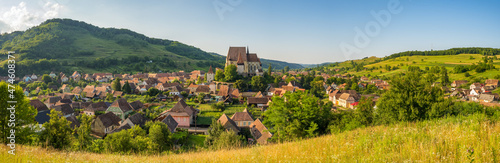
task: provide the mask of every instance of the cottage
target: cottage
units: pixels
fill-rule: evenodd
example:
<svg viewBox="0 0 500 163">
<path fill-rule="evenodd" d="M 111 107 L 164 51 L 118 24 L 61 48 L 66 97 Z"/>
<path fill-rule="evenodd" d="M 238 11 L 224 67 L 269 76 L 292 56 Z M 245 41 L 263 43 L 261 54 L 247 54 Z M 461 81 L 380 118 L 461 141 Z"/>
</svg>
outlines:
<svg viewBox="0 0 500 163">
<path fill-rule="evenodd" d="M 30 105 L 37 109 L 38 114 L 37 114 L 35 118 L 36 122 L 40 125 L 44 123 L 49 121 L 50 119 L 49 115 L 50 111 L 48 107 L 43 103 L 40 100 L 36 99 L 34 100 L 30 100 Z"/>
<path fill-rule="evenodd" d="M 261 119 L 256 119 L 250 126 L 250 132 L 252 136 L 256 139 L 257 143 L 262 144 L 267 144 L 269 139 L 273 136 L 272 135 L 268 130 L 267 127 L 264 126 L 260 120 Z"/>
<path fill-rule="evenodd" d="M 248 97 L 247 100 L 247 104 L 248 106 L 253 105 L 254 105 L 260 108 L 266 108 L 269 106 L 267 105 L 269 100 L 267 97 Z"/>
<path fill-rule="evenodd" d="M 200 85 L 196 85 L 192 83 L 188 86 L 187 90 L 188 88 L 189 92 L 193 93 L 193 92 L 197 91 L 196 90 L 199 86 Z"/>
<path fill-rule="evenodd" d="M 338 102 L 340 106 L 347 108 L 350 108 L 350 105 L 354 103 L 359 101 L 360 98 L 358 94 L 346 93 L 342 93 L 342 94 L 339 98 Z"/>
<path fill-rule="evenodd" d="M 137 113 L 127 118 L 122 124 L 123 126 L 123 124 L 127 124 L 131 127 L 138 126 L 143 127 L 145 124 L 147 120 L 147 118 L 142 115 L 143 114 Z"/>
<path fill-rule="evenodd" d="M 115 100 L 107 109 L 106 112 L 113 112 L 114 114 L 122 119 L 126 119 L 124 118 L 129 115 L 133 110 L 132 106 L 128 103 L 126 99 L 122 98 Z"/>
<path fill-rule="evenodd" d="M 39 100 L 37 99 L 33 100 L 30 100 L 30 105 L 37 109 L 38 112 L 45 111 L 45 110 L 49 110 L 49 108 L 43 103 Z"/>
<path fill-rule="evenodd" d="M 497 88 L 499 83 L 499 80 L 497 79 L 487 79 L 485 82 L 485 87 L 491 87 L 493 89 Z"/>
<path fill-rule="evenodd" d="M 218 120 L 218 121 L 226 130 L 227 131 L 232 131 L 236 133 L 240 132 L 240 129 L 234 121 L 232 120 L 224 113 Z"/>
<path fill-rule="evenodd" d="M 93 133 L 99 136 L 104 137 L 104 136 L 120 126 L 120 123 L 121 119 L 113 113 L 112 112 L 108 112 L 108 113 L 97 116 L 97 118 L 93 120 L 92 124 L 91 125 L 91 129 Z"/>
<path fill-rule="evenodd" d="M 74 115 L 74 113 L 75 113 L 73 108 L 72 108 L 70 104 L 63 104 L 61 105 L 56 105 L 54 108 L 54 110 L 59 111 L 61 112 L 63 116 L 67 118 L 68 117 Z"/>
<path fill-rule="evenodd" d="M 160 114 L 158 118 L 160 121 L 164 119 L 167 115 L 171 115 L 176 121 L 177 122 L 179 127 L 188 127 L 191 125 L 189 124 L 194 124 L 198 110 L 196 110 L 190 106 L 187 105 L 184 100 L 181 100 L 175 104 L 173 108 L 170 109 Z"/>
<path fill-rule="evenodd" d="M 48 97 L 50 98 L 46 101 L 46 105 L 50 107 L 54 106 L 54 105 L 62 99 L 60 96 L 55 96 L 51 97 Z"/>
<path fill-rule="evenodd" d="M 138 100 L 135 101 L 129 104 L 132 106 L 133 110 L 139 111 L 137 110 L 142 110 L 144 107 L 143 103 Z"/>
<path fill-rule="evenodd" d="M 199 85 L 194 92 L 195 95 L 198 95 L 202 93 L 206 94 L 210 94 L 210 90 L 209 86 L 205 85 Z"/>
<path fill-rule="evenodd" d="M 71 116 L 66 117 L 66 121 L 67 119 L 70 123 L 70 127 L 73 129 L 75 129 L 79 127 L 80 125 L 80 123 L 75 115 L 71 115 Z"/>
<path fill-rule="evenodd" d="M 494 95 L 488 94 L 483 94 L 479 95 L 479 101 L 482 102 L 489 103 L 493 102 L 495 98 L 494 99 Z"/>
<path fill-rule="evenodd" d="M 96 102 L 98 103 L 93 103 L 87 106 L 83 112 L 85 112 L 83 113 L 90 116 L 95 115 L 100 112 L 103 113 L 107 110 L 108 106 L 105 102 Z"/>
<path fill-rule="evenodd" d="M 250 125 L 254 120 L 251 115 L 246 108 L 242 111 L 244 112 L 236 112 L 231 118 L 231 120 L 235 122 L 237 126 L 241 128 L 244 127 L 249 127 Z"/>
<path fill-rule="evenodd" d="M 49 75 L 49 77 L 54 78 L 57 76 L 54 72 L 51 72 Z"/>
<path fill-rule="evenodd" d="M 479 83 L 474 83 L 470 85 L 469 89 L 481 89 L 482 85 Z"/>
<path fill-rule="evenodd" d="M 172 95 L 180 95 L 181 92 L 185 90 L 181 89 L 183 88 L 181 87 L 177 85 L 178 86 L 175 86 L 171 87 L 171 90 L 169 94 Z"/>
<path fill-rule="evenodd" d="M 167 115 L 161 122 L 165 123 L 166 124 L 168 128 L 171 133 L 174 133 L 177 127 L 178 127 L 178 123 L 177 122 L 171 115 Z"/>
</svg>

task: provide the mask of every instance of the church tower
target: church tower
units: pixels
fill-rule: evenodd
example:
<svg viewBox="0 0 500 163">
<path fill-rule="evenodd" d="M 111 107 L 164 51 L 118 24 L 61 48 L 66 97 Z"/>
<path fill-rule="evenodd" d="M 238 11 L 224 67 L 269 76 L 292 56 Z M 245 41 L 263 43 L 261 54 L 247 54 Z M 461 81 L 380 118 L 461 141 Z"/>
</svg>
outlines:
<svg viewBox="0 0 500 163">
<path fill-rule="evenodd" d="M 209 84 L 211 82 L 214 81 L 214 77 L 215 75 L 213 71 L 212 66 L 210 66 L 209 71 L 207 73 L 207 79 L 206 79 Z"/>
</svg>

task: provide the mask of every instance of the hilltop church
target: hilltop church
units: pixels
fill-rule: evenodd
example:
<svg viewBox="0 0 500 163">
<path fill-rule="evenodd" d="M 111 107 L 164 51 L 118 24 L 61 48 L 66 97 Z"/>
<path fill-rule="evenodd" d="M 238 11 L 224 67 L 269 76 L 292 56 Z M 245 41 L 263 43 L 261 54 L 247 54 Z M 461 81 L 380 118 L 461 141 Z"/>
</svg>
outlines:
<svg viewBox="0 0 500 163">
<path fill-rule="evenodd" d="M 231 65 L 236 65 L 238 74 L 246 77 L 247 76 L 261 76 L 263 75 L 262 64 L 260 60 L 255 53 L 249 53 L 248 47 L 230 47 L 228 53 L 225 66 Z"/>
</svg>

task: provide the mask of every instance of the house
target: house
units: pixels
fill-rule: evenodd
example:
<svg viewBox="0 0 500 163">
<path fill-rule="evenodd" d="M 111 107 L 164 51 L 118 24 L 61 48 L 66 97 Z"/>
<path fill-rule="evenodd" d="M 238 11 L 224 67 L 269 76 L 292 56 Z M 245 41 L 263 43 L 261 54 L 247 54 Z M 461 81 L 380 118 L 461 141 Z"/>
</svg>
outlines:
<svg viewBox="0 0 500 163">
<path fill-rule="evenodd" d="M 499 81 L 498 79 L 487 79 L 485 82 L 485 86 L 489 87 L 493 87 L 491 88 L 494 89 L 498 87 Z"/>
<path fill-rule="evenodd" d="M 37 99 L 33 100 L 30 100 L 30 105 L 37 109 L 38 112 L 45 111 L 45 110 L 49 110 L 49 109 L 44 103 Z"/>
<path fill-rule="evenodd" d="M 35 119 L 38 124 L 41 125 L 44 123 L 49 121 L 50 120 L 49 113 L 50 115 L 50 111 L 49 109 L 44 103 L 37 99 L 33 100 L 30 100 L 30 105 L 37 109 L 38 114 L 36 115 Z"/>
<path fill-rule="evenodd" d="M 70 104 L 61 104 L 63 105 L 58 105 L 54 106 L 54 110 L 59 111 L 61 112 L 63 116 L 67 118 L 68 117 L 74 115 L 75 111 L 74 110 L 71 106 Z"/>
<path fill-rule="evenodd" d="M 129 104 L 132 106 L 133 110 L 137 110 L 136 111 L 143 109 L 144 107 L 143 103 L 138 100 L 136 101 L 135 101 Z"/>
<path fill-rule="evenodd" d="M 216 98 L 221 99 L 228 99 L 230 95 L 231 97 L 229 98 L 239 98 L 240 96 L 239 90 L 234 88 L 231 88 L 227 85 L 221 85 L 219 89 L 219 92 L 217 92 Z"/>
<path fill-rule="evenodd" d="M 37 75 L 33 74 L 31 76 L 31 80 L 37 81 L 38 80 Z"/>
<path fill-rule="evenodd" d="M 28 88 L 24 88 L 23 90 L 23 94 L 27 97 L 29 96 L 29 92 L 30 93 Z"/>
<path fill-rule="evenodd" d="M 336 95 L 340 93 L 339 90 L 335 90 L 330 93 L 329 94 L 329 101 L 333 101 L 331 102 L 335 105 L 338 105 L 337 101 L 336 103 L 337 97 Z"/>
<path fill-rule="evenodd" d="M 120 127 L 120 123 L 121 119 L 113 113 L 112 112 L 108 112 L 108 113 L 97 116 L 96 119 L 94 119 L 91 125 L 91 132 L 99 136 L 104 137 L 104 136 L 112 131 L 117 128 Z"/>
<path fill-rule="evenodd" d="M 81 74 L 76 71 L 72 74 L 71 78 L 76 82 L 78 82 L 81 78 L 82 77 Z"/>
<path fill-rule="evenodd" d="M 192 93 L 196 91 L 196 90 L 199 86 L 200 85 L 196 85 L 192 83 L 188 86 L 187 90 L 188 89 L 190 93 Z"/>
<path fill-rule="evenodd" d="M 178 123 L 177 122 L 171 115 L 167 115 L 166 118 L 164 118 L 161 122 L 165 123 L 166 124 L 168 128 L 171 133 L 174 133 L 177 127 L 178 127 Z"/>
<path fill-rule="evenodd" d="M 368 77 L 364 76 L 360 78 L 360 81 L 365 82 L 369 82 L 370 81 Z"/>
<path fill-rule="evenodd" d="M 130 127 L 133 127 L 137 125 L 138 126 L 143 127 L 145 124 L 147 120 L 146 116 L 145 118 L 141 113 L 137 113 L 133 115 L 128 117 L 125 121 L 123 121 L 122 125 L 127 124 L 129 124 Z"/>
<path fill-rule="evenodd" d="M 470 85 L 469 89 L 481 89 L 482 85 L 479 83 L 474 83 Z"/>
<path fill-rule="evenodd" d="M 348 93 L 342 93 L 340 97 L 339 96 L 338 104 L 343 107 L 348 108 L 350 108 L 350 105 L 354 103 L 359 101 L 360 97 L 358 94 Z"/>
<path fill-rule="evenodd" d="M 71 91 L 68 85 L 67 84 L 63 84 L 60 89 L 60 91 L 61 89 L 63 93 L 67 93 L 71 92 Z"/>
<path fill-rule="evenodd" d="M 95 114 L 100 112 L 103 113 L 107 110 L 108 106 L 105 102 L 96 102 L 98 103 L 93 103 L 87 106 L 83 112 L 85 113 L 83 114 L 90 115 L 88 116 L 97 115 Z"/>
<path fill-rule="evenodd" d="M 46 105 L 50 107 L 54 106 L 54 105 L 62 99 L 60 96 L 51 96 L 53 97 L 48 97 L 50 98 L 46 101 Z"/>
<path fill-rule="evenodd" d="M 81 93 L 83 90 L 81 87 L 77 86 L 74 88 L 73 89 L 71 92 L 71 93 L 75 94 L 79 94 L 77 95 L 81 94 Z"/>
<path fill-rule="evenodd" d="M 253 105 L 254 105 L 260 108 L 264 109 L 268 107 L 267 102 L 268 104 L 269 99 L 266 97 L 248 97 L 247 100 L 247 104 L 248 106 Z"/>
<path fill-rule="evenodd" d="M 199 85 L 194 92 L 195 95 L 198 95 L 202 93 L 206 94 L 210 94 L 210 90 L 209 86 L 205 85 Z"/>
<path fill-rule="evenodd" d="M 54 72 L 51 72 L 49 75 L 49 77 L 54 78 L 57 76 Z"/>
<path fill-rule="evenodd" d="M 257 119 L 249 126 L 250 128 L 250 132 L 252 136 L 256 139 L 257 143 L 262 144 L 267 144 L 269 139 L 273 136 L 272 135 L 268 130 L 267 127 L 264 126 L 260 120 L 261 119 Z"/>
<path fill-rule="evenodd" d="M 67 76 L 63 75 L 61 78 L 61 82 L 67 82 L 69 79 Z"/>
<path fill-rule="evenodd" d="M 479 94 L 479 99 L 477 99 L 481 102 L 489 103 L 493 102 L 495 98 L 494 99 L 494 95 L 488 94 L 481 94 L 480 96 Z"/>
<path fill-rule="evenodd" d="M 181 87 L 177 85 L 178 86 L 175 86 L 171 87 L 171 89 L 169 93 L 171 95 L 180 95 L 181 92 L 184 91 Z"/>
<path fill-rule="evenodd" d="M 236 112 L 231 118 L 231 120 L 235 122 L 237 126 L 241 128 L 244 127 L 249 127 L 250 125 L 254 120 L 251 115 L 246 108 L 242 111 L 244 112 Z"/>
<path fill-rule="evenodd" d="M 79 127 L 80 125 L 80 123 L 75 115 L 71 115 L 71 116 L 66 117 L 66 121 L 67 119 L 70 123 L 70 127 L 73 129 L 75 129 Z"/>
<path fill-rule="evenodd" d="M 132 106 L 128 103 L 126 99 L 122 98 L 115 100 L 107 109 L 106 112 L 113 112 L 114 114 L 122 119 L 126 119 L 124 118 L 129 115 L 133 110 Z"/>
<path fill-rule="evenodd" d="M 85 95 L 85 97 L 90 98 L 94 98 L 98 97 L 98 95 L 95 89 L 95 86 L 93 85 L 88 85 L 83 89 L 82 93 L 86 94 Z"/>
<path fill-rule="evenodd" d="M 31 79 L 32 81 L 31 76 L 27 75 L 23 77 L 23 81 L 27 83 L 31 81 Z"/>
<path fill-rule="evenodd" d="M 43 111 L 39 111 L 35 117 L 35 121 L 38 123 L 39 127 L 42 127 L 42 123 L 43 124 L 49 121 L 50 119 L 50 115 L 49 117 L 50 111 L 51 110 L 41 110 Z"/>
<path fill-rule="evenodd" d="M 198 110 L 196 110 L 190 106 L 187 105 L 184 100 L 180 100 L 170 109 L 160 114 L 158 118 L 160 121 L 164 119 L 167 115 L 171 115 L 176 121 L 177 122 L 179 127 L 188 127 L 192 124 L 194 124 Z"/>
<path fill-rule="evenodd" d="M 236 133 L 239 133 L 240 131 L 240 129 L 234 121 L 232 120 L 224 113 L 218 120 L 218 121 L 226 130 L 227 131 L 232 131 Z"/>
</svg>

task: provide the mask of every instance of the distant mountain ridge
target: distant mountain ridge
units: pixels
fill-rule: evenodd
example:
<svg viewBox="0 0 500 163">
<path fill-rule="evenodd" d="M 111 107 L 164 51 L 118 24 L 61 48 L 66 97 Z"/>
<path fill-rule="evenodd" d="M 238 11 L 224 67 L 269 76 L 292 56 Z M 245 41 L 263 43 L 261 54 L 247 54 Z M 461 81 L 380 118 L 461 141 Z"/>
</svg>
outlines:
<svg viewBox="0 0 500 163">
<path fill-rule="evenodd" d="M 18 75 L 50 73 L 52 71 L 70 73 L 74 71 L 79 71 L 87 73 L 102 72 L 123 73 L 146 72 L 170 72 L 182 70 L 186 71 L 199 70 L 203 70 L 207 71 L 210 66 L 224 68 L 225 56 L 218 55 L 213 53 L 206 52 L 198 48 L 175 41 L 164 39 L 151 38 L 127 29 L 107 28 L 102 28 L 80 21 L 68 19 L 50 19 L 40 24 L 25 31 L 18 31 L 11 33 L 0 35 L 0 53 L 4 54 L 8 51 L 16 51 L 17 60 L 16 65 L 19 70 L 23 70 Z M 285 62 L 269 60 L 263 60 L 263 67 L 266 68 L 269 63 L 278 68 L 287 65 L 291 68 L 302 68 L 297 64 L 289 64 Z M 1 76 L 6 76 L 6 58 L 2 58 L 0 62 Z"/>
</svg>

